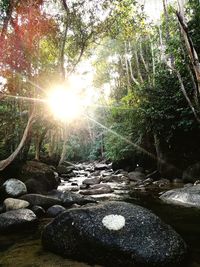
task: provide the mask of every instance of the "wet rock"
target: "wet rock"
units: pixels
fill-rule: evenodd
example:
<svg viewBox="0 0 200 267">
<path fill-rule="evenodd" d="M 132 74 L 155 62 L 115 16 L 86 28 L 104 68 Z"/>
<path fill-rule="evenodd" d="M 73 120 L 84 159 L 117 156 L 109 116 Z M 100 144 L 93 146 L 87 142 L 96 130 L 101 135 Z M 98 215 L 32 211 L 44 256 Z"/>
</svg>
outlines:
<svg viewBox="0 0 200 267">
<path fill-rule="evenodd" d="M 147 179 L 150 178 L 154 180 L 155 181 L 160 179 L 161 177 L 161 175 L 159 171 L 157 170 L 156 170 L 152 172 L 147 175 L 146 176 Z"/>
<path fill-rule="evenodd" d="M 156 267 L 173 266 L 182 266 L 186 253 L 186 245 L 182 239 L 170 226 L 165 224 L 155 215 L 143 207 L 122 202 L 107 202 L 102 204 L 85 208 L 71 209 L 56 217 L 53 222 L 47 225 L 44 230 L 42 236 L 42 243 L 45 248 L 53 252 L 61 255 L 67 257 L 85 261 L 91 264 L 98 263 L 108 267 L 125 267 L 147 267 L 152 266 Z"/>
<path fill-rule="evenodd" d="M 16 230 L 20 228 L 24 228 L 25 226 L 29 226 L 33 224 L 36 220 L 37 218 L 36 216 L 31 210 L 27 209 L 19 209 L 17 210 L 7 211 L 7 212 L 0 214 L 0 231 L 7 231 L 7 230 L 11 231 Z"/>
<path fill-rule="evenodd" d="M 89 187 L 89 185 L 83 184 L 81 186 L 80 184 L 80 189 L 85 189 Z"/>
<path fill-rule="evenodd" d="M 122 183 L 129 183 L 129 178 L 125 176 L 122 174 L 117 174 L 119 175 L 115 175 L 107 176 L 102 178 L 102 182 L 107 182 Z"/>
<path fill-rule="evenodd" d="M 21 199 L 28 201 L 32 206 L 40 206 L 46 209 L 54 205 L 61 204 L 61 200 L 57 198 L 49 196 L 38 194 L 26 194 L 21 197 Z"/>
<path fill-rule="evenodd" d="M 50 196 L 58 198 L 61 202 L 64 207 L 68 208 L 72 206 L 73 204 L 84 205 L 88 203 L 96 203 L 96 201 L 92 198 L 88 197 L 84 197 L 78 194 L 68 191 L 62 192 L 57 190 L 53 190 L 53 191 L 49 193 Z"/>
<path fill-rule="evenodd" d="M 95 170 L 104 170 L 108 169 L 108 165 L 103 163 L 96 163 L 94 167 L 95 167 Z"/>
<path fill-rule="evenodd" d="M 113 190 L 109 185 L 105 184 L 97 184 L 99 185 L 94 185 L 90 186 L 90 188 L 85 190 L 81 190 L 80 193 L 80 194 L 87 195 L 92 195 L 103 194 L 112 193 L 113 191 Z"/>
<path fill-rule="evenodd" d="M 167 179 L 159 179 L 161 180 L 154 181 L 153 184 L 159 187 L 163 187 L 168 186 L 170 185 L 170 181 Z"/>
<path fill-rule="evenodd" d="M 36 206 L 32 206 L 31 209 L 36 215 L 36 216 L 40 218 L 41 217 L 43 217 L 46 213 L 44 209 L 40 206 L 34 205 Z"/>
<path fill-rule="evenodd" d="M 95 177 L 93 178 L 89 178 L 84 180 L 83 183 L 83 184 L 90 185 L 99 184 L 101 182 L 101 178 L 99 177 Z"/>
<path fill-rule="evenodd" d="M 59 175 L 66 174 L 70 174 L 75 168 L 76 167 L 72 166 L 59 165 L 56 169 L 59 174 Z"/>
<path fill-rule="evenodd" d="M 195 181 L 194 185 L 196 185 L 200 184 L 200 180 L 196 180 L 198 181 Z"/>
<path fill-rule="evenodd" d="M 0 189 L 1 198 L 12 197 L 18 197 L 22 195 L 27 193 L 27 189 L 25 184 L 21 181 L 17 179 L 11 178 L 13 179 L 9 179 L 5 182 L 3 184 Z"/>
<path fill-rule="evenodd" d="M 66 211 L 66 208 L 60 205 L 55 205 L 53 206 L 49 208 L 48 208 L 47 212 L 47 216 L 50 217 L 54 218 L 63 212 Z"/>
<path fill-rule="evenodd" d="M 135 168 L 135 171 L 138 172 L 145 173 L 144 168 L 139 166 Z"/>
<path fill-rule="evenodd" d="M 129 172 L 128 174 L 128 178 L 132 181 L 141 181 L 145 179 L 145 175 L 143 173 L 134 171 L 133 172 Z"/>
<path fill-rule="evenodd" d="M 58 186 L 58 182 L 56 178 L 54 173 L 55 171 L 54 167 L 37 161 L 28 161 L 22 166 L 21 175 L 21 180 L 24 181 L 27 187 L 29 193 L 35 193 L 42 194 L 47 192 L 57 187 Z"/>
<path fill-rule="evenodd" d="M 189 207 L 193 207 L 200 208 L 200 185 L 197 185 L 193 186 L 192 184 L 192 186 L 180 188 L 175 189 L 167 191 L 163 194 L 160 197 L 160 199 L 167 203 L 169 203 L 184 206 Z"/>
<path fill-rule="evenodd" d="M 30 203 L 24 200 L 16 199 L 12 198 L 8 198 L 4 200 L 3 204 L 5 208 L 6 211 L 13 210 L 21 209 L 29 207 Z"/>
</svg>

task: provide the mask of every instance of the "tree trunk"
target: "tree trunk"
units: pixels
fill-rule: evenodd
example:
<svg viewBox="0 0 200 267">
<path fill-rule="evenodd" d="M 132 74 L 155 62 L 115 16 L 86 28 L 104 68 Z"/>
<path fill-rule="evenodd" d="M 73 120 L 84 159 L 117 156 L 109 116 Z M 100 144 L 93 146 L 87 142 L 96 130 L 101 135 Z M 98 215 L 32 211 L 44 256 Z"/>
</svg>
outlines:
<svg viewBox="0 0 200 267">
<path fill-rule="evenodd" d="M 15 158 L 17 157 L 21 150 L 24 146 L 28 137 L 30 131 L 35 118 L 34 114 L 32 113 L 28 120 L 27 124 L 25 129 L 21 140 L 18 146 L 15 150 L 9 157 L 4 160 L 0 161 L 0 171 L 4 170 L 8 165 L 12 163 Z"/>
</svg>

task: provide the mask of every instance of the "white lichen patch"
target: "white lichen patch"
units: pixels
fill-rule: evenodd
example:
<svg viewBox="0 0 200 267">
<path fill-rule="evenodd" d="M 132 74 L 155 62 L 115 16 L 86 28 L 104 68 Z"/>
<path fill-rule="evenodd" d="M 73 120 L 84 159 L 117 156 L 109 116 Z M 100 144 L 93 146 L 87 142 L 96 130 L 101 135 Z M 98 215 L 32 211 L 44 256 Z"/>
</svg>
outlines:
<svg viewBox="0 0 200 267">
<path fill-rule="evenodd" d="M 117 231 L 121 229 L 125 226 L 125 220 L 124 216 L 115 214 L 111 214 L 106 216 L 105 216 L 102 221 L 103 224 L 107 229 Z"/>
</svg>

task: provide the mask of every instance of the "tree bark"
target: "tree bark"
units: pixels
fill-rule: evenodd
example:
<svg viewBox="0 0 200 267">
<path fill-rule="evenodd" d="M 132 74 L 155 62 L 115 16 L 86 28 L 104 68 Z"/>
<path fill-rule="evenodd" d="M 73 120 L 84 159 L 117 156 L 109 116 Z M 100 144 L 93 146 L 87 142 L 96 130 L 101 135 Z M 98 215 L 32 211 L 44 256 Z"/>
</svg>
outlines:
<svg viewBox="0 0 200 267">
<path fill-rule="evenodd" d="M 15 150 L 9 157 L 4 160 L 1 160 L 0 163 L 0 171 L 4 170 L 8 165 L 12 163 L 15 158 L 17 157 L 21 150 L 24 146 L 25 144 L 30 131 L 35 118 L 35 115 L 32 113 L 28 120 L 27 124 L 25 129 L 21 140 L 18 146 Z"/>
<path fill-rule="evenodd" d="M 188 29 L 184 16 L 184 15 L 177 11 L 176 14 L 181 28 L 181 32 L 185 41 L 185 43 L 188 53 L 189 58 L 191 62 L 195 75 L 197 83 L 198 93 L 200 93 L 200 62 L 196 51 L 193 44 L 191 37 L 189 36 Z"/>
</svg>

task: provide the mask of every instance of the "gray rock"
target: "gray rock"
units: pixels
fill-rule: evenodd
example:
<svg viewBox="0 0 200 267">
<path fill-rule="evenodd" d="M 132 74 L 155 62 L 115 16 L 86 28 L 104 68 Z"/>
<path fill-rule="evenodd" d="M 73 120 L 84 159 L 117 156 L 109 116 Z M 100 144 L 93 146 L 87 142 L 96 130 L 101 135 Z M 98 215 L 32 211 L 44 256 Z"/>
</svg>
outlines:
<svg viewBox="0 0 200 267">
<path fill-rule="evenodd" d="M 3 185 L 2 185 L 0 190 L 2 195 L 6 197 L 18 197 L 22 195 L 27 193 L 27 189 L 25 184 L 21 181 L 17 179 L 11 178 L 12 179 L 8 179 L 5 183 L 4 181 Z"/>
<path fill-rule="evenodd" d="M 144 173 L 133 171 L 134 172 L 130 172 L 129 171 L 128 176 L 131 181 L 141 181 L 145 179 L 145 177 Z"/>
<path fill-rule="evenodd" d="M 103 163 L 96 163 L 94 167 L 95 167 L 95 170 L 104 170 L 108 169 L 108 165 Z"/>
<path fill-rule="evenodd" d="M 143 267 L 152 266 L 156 267 L 173 266 L 181 266 L 186 256 L 186 245 L 182 239 L 170 226 L 165 224 L 155 215 L 143 207 L 122 202 L 106 202 L 96 206 L 92 206 L 85 208 L 71 209 L 56 217 L 53 222 L 47 225 L 44 230 L 42 236 L 42 243 L 45 248 L 53 252 L 61 255 L 67 257 L 85 261 L 91 264 L 99 263 L 104 266 L 127 267 Z"/>
<path fill-rule="evenodd" d="M 83 190 L 80 191 L 80 194 L 86 195 L 90 195 L 105 194 L 113 192 L 113 190 L 109 185 L 105 184 L 98 184 L 96 185 L 91 185 L 89 189 Z"/>
<path fill-rule="evenodd" d="M 46 209 L 54 205 L 60 204 L 62 203 L 60 199 L 54 197 L 38 194 L 26 194 L 21 197 L 21 199 L 28 201 L 32 206 L 40 206 Z"/>
<path fill-rule="evenodd" d="M 66 211 L 66 208 L 62 207 L 64 206 L 59 205 L 55 205 L 51 207 L 47 210 L 47 216 L 51 217 L 53 218 L 57 216 L 63 212 Z"/>
<path fill-rule="evenodd" d="M 55 197 L 59 199 L 64 207 L 68 208 L 72 206 L 73 204 L 84 205 L 88 203 L 96 203 L 96 202 L 93 198 L 89 197 L 84 197 L 78 194 L 68 191 L 63 192 L 56 190 L 52 190 L 49 194 L 49 196 Z"/>
<path fill-rule="evenodd" d="M 88 178 L 83 181 L 83 184 L 90 185 L 99 184 L 101 182 L 101 178 L 99 177 L 95 177 L 93 178 Z"/>
<path fill-rule="evenodd" d="M 5 199 L 3 203 L 6 210 L 6 211 L 13 210 L 21 209 L 26 208 L 30 205 L 29 202 L 28 202 L 24 200 L 16 199 L 12 198 L 9 198 Z"/>
<path fill-rule="evenodd" d="M 183 206 L 190 207 L 195 207 L 200 208 L 200 185 L 194 185 L 196 186 L 192 186 L 181 188 L 175 189 L 167 191 L 163 194 L 160 197 L 160 199 L 167 203 L 169 203 Z"/>
<path fill-rule="evenodd" d="M 36 216 L 31 210 L 27 209 L 18 209 L 20 210 L 16 210 L 8 211 L 4 213 L 0 214 L 0 232 L 5 231 L 10 230 L 8 231 L 16 230 L 20 228 L 24 228 L 25 226 L 29 226 L 36 221 L 37 217 Z"/>
<path fill-rule="evenodd" d="M 76 168 L 73 166 L 69 166 L 61 165 L 59 166 L 58 166 L 56 170 L 57 170 L 57 171 L 60 175 L 65 174 L 69 174 Z"/>
</svg>

